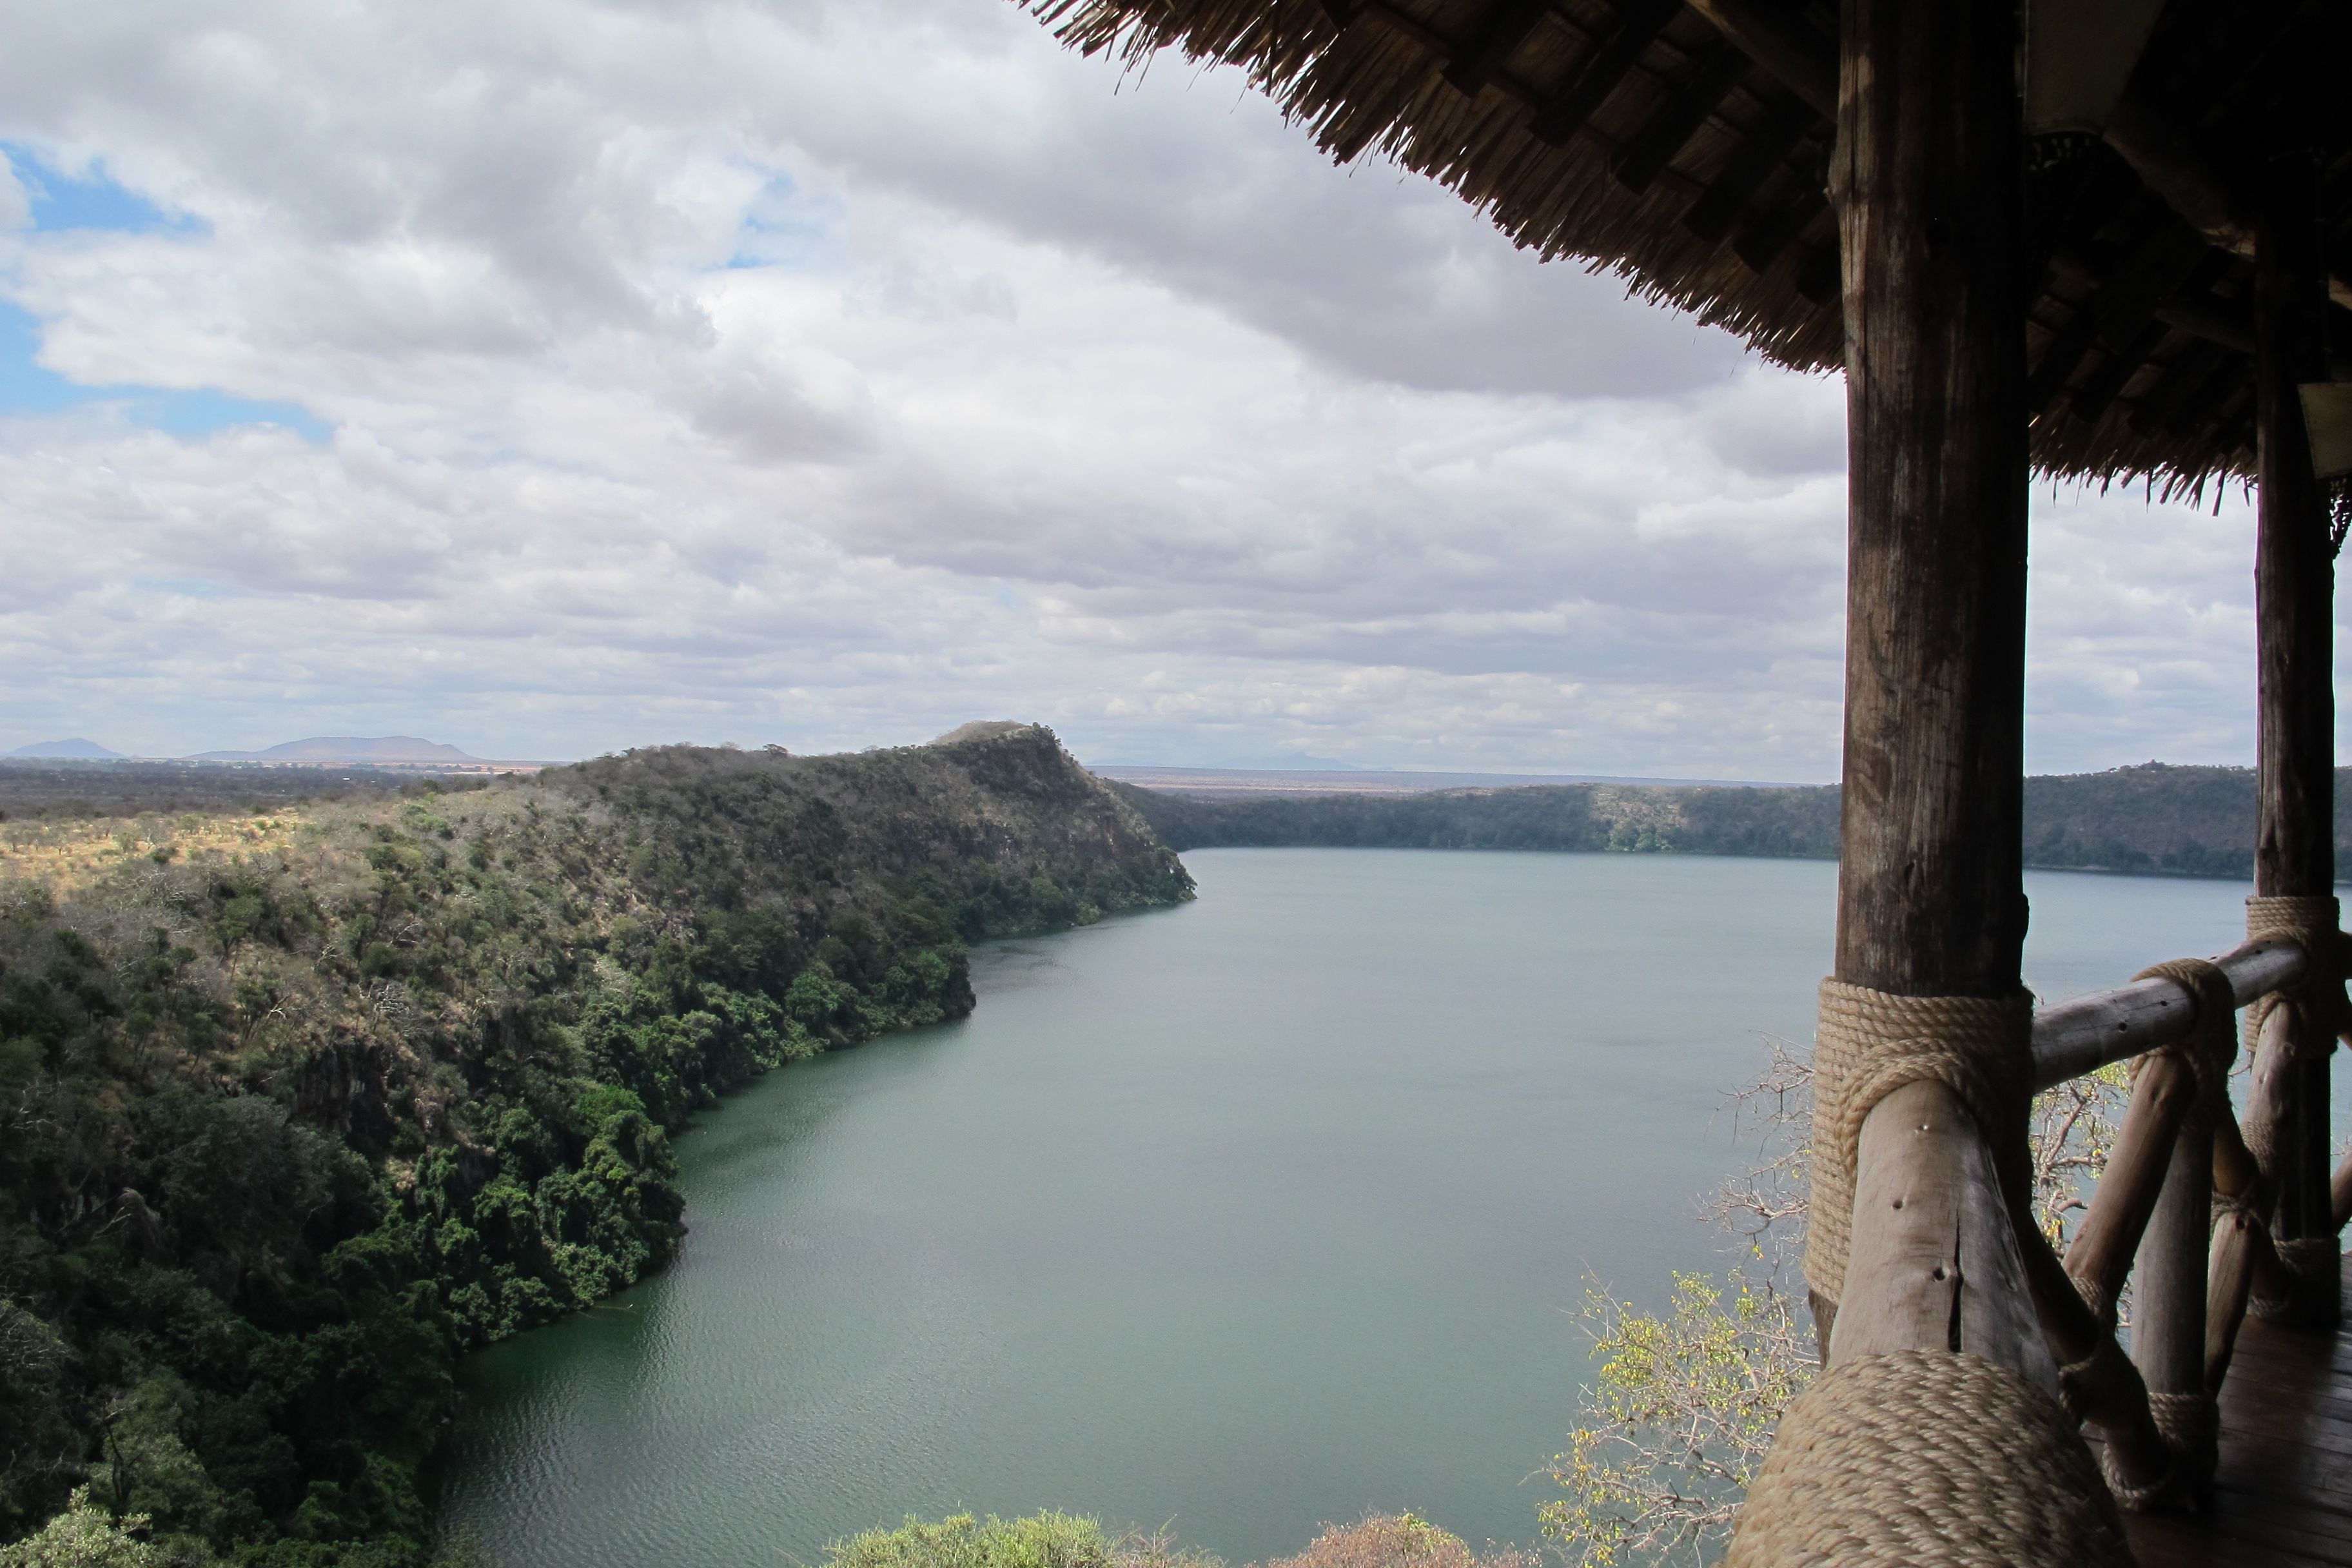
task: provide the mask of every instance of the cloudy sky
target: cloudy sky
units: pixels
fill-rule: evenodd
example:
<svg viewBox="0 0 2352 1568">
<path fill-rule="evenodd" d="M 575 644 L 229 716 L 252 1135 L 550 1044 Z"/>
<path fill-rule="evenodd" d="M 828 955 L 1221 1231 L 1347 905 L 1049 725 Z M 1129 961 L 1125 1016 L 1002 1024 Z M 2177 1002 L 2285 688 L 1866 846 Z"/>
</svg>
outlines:
<svg viewBox="0 0 2352 1568">
<path fill-rule="evenodd" d="M 1748 363 L 1730 340 L 1623 298 L 1621 285 L 1517 253 L 1454 199 L 1382 163 L 1336 170 L 1234 77 L 1163 59 L 1140 79 L 1065 51 L 1007 0 L 122 0 L 101 6 L 9 0 L 0 118 L 0 747 L 77 734 L 150 755 L 317 735 L 415 732 L 498 757 L 571 757 L 664 739 L 838 748 L 921 740 L 972 716 L 1045 719 L 1087 759 L 1251 764 L 1307 757 L 1364 763 L 1818 781 L 1836 772 L 1842 593 L 1842 388 Z M 2036 500 L 2030 751 L 2035 771 L 2251 758 L 2251 517 L 2239 497 L 2203 511 L 2043 487 Z"/>
</svg>

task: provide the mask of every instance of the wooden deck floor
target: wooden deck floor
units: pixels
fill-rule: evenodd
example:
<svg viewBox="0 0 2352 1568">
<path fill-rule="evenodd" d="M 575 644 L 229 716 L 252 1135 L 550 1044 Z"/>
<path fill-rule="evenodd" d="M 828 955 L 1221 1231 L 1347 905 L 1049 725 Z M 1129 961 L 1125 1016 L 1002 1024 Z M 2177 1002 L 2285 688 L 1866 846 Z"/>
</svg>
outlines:
<svg viewBox="0 0 2352 1568">
<path fill-rule="evenodd" d="M 2189 1568 L 2206 1564 L 2272 1568 L 2308 1564 L 2352 1564 L 2352 1331 L 2333 1336 L 2285 1332 L 2250 1318 L 2242 1332 L 2221 1400 L 2221 1436 L 2214 1507 L 2203 1516 L 2147 1515 L 2128 1519 L 2130 1539 L 2143 1568 Z M 2352 1301 L 2352 1269 L 2347 1269 L 2347 1301 Z"/>
</svg>

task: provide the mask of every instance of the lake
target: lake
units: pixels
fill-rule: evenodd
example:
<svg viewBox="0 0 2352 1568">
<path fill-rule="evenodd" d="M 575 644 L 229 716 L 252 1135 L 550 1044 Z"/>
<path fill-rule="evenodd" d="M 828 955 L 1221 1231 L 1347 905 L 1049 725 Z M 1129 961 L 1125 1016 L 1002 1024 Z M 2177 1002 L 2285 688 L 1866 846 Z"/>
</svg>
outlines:
<svg viewBox="0 0 2352 1568">
<path fill-rule="evenodd" d="M 1322 1522 L 1407 1507 L 1472 1540 L 1533 1542 L 1548 1481 L 1528 1479 L 1561 1446 L 1590 1365 L 1577 1310 L 1591 1281 L 1655 1302 L 1675 1268 L 1721 1268 L 1719 1243 L 1694 1216 L 1700 1195 L 1748 1160 L 1727 1100 L 1762 1065 L 1762 1037 L 1809 1040 L 1815 985 L 1831 960 L 1835 867 L 1827 863 L 1675 857 L 1237 849 L 1192 852 L 1197 903 L 974 952 L 975 1016 L 788 1067 L 704 1114 L 678 1143 L 692 1230 L 677 1265 L 597 1309 L 472 1357 L 443 1507 L 507 1568 L 813 1563 L 832 1538 L 906 1514 L 1065 1509 L 1173 1532 L 1238 1563 L 1297 1551 Z M 2243 883 L 2033 873 L 2027 979 L 2048 1000 L 2117 984 L 2158 958 L 2221 952 L 2242 937 Z"/>
</svg>

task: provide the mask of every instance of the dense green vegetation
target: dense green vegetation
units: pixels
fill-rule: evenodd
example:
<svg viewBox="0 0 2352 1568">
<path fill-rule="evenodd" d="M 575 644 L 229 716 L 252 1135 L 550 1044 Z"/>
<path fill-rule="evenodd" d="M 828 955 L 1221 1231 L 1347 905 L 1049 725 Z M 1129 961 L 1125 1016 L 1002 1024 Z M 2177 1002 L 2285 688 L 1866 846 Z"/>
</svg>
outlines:
<svg viewBox="0 0 2352 1568">
<path fill-rule="evenodd" d="M 1191 880 L 1146 825 L 1039 730 L 993 726 L 934 745 L 831 758 L 666 747 L 460 792 L 416 784 L 229 825 L 207 816 L 122 822 L 100 847 L 45 845 L 63 872 L 0 881 L 0 1540 L 86 1541 L 137 1562 L 415 1564 L 431 1554 L 420 1474 L 448 1418 L 457 1354 L 608 1295 L 670 1257 L 682 1232 L 670 1138 L 694 1109 L 749 1076 L 823 1049 L 970 1011 L 966 943 L 1189 898 Z"/>
<path fill-rule="evenodd" d="M 1444 791 L 1408 795 L 1267 795 L 1226 799 L 1116 786 L 1173 847 L 1311 846 L 1659 852 L 1832 858 L 1837 854 L 1837 786 L 1771 788 L 1586 785 Z M 2026 863 L 2043 868 L 2241 878 L 2251 876 L 2255 828 L 2254 779 L 2252 770 L 2148 764 L 2097 773 L 2028 778 L 2023 789 Z M 2338 773 L 2336 839 L 2352 855 L 2352 769 Z"/>
</svg>

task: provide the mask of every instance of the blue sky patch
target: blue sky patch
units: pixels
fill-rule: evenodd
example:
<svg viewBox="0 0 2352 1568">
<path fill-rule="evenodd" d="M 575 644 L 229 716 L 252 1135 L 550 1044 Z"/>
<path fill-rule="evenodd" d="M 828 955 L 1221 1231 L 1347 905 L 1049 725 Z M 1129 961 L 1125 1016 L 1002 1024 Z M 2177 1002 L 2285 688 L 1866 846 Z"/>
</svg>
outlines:
<svg viewBox="0 0 2352 1568">
<path fill-rule="evenodd" d="M 86 175 L 69 175 L 56 169 L 35 152 L 20 144 L 0 142 L 0 148 L 26 193 L 35 231 L 100 230 L 117 232 L 202 232 L 205 226 L 190 215 L 167 213 L 147 199 L 113 180 L 100 163 Z"/>
<path fill-rule="evenodd" d="M 789 175 L 772 172 L 743 214 L 738 247 L 726 264 L 731 269 L 779 265 L 807 266 L 829 246 L 840 217 L 838 204 L 829 199 L 804 195 Z"/>
<path fill-rule="evenodd" d="M 38 365 L 35 358 L 39 344 L 38 323 L 30 313 L 12 305 L 0 304 L 0 415 L 52 413 L 94 404 L 113 406 L 133 424 L 184 437 L 201 436 L 236 426 L 276 424 L 317 443 L 331 437 L 331 427 L 296 403 L 243 398 L 208 388 L 180 390 L 136 385 L 89 386 Z"/>
</svg>

